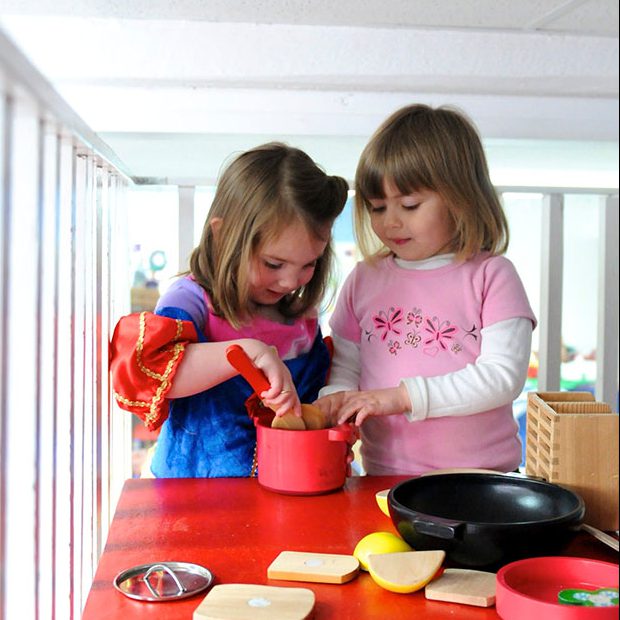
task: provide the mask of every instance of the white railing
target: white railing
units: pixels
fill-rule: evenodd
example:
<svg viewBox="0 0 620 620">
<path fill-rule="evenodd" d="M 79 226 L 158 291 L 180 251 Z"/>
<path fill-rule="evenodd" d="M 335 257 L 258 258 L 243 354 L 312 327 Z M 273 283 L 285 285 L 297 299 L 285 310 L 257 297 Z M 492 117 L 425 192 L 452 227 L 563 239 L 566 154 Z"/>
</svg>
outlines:
<svg viewBox="0 0 620 620">
<path fill-rule="evenodd" d="M 540 222 L 532 221 L 532 227 L 539 226 L 541 230 L 540 265 L 540 306 L 538 314 L 538 339 L 539 347 L 538 390 L 543 391 L 556 391 L 560 389 L 563 307 L 563 286 L 566 281 L 572 286 L 580 286 L 580 282 L 570 282 L 570 275 L 565 273 L 564 248 L 564 202 L 567 195 L 586 194 L 598 197 L 598 241 L 599 253 L 596 274 L 592 274 L 592 279 L 596 281 L 597 332 L 596 341 L 596 374 L 595 397 L 611 406 L 617 412 L 618 394 L 618 355 L 619 289 L 618 268 L 619 262 L 618 245 L 619 241 L 618 220 L 618 188 L 586 188 L 497 187 L 501 194 L 516 193 L 541 194 Z"/>
<path fill-rule="evenodd" d="M 0 619 L 79 619 L 105 539 L 120 486 L 131 473 L 131 430 L 128 416 L 109 416 L 108 345 L 110 330 L 121 313 L 127 312 L 129 296 L 123 203 L 128 177 L 110 149 L 80 120 L 0 30 L 0 368 Z"/>
<path fill-rule="evenodd" d="M 598 263 L 591 277 L 596 283 L 593 293 L 596 297 L 597 316 L 593 317 L 597 324 L 596 345 L 596 374 L 595 397 L 611 406 L 617 412 L 618 394 L 618 290 L 619 286 L 618 269 L 618 188 L 603 188 L 520 186 L 497 186 L 500 195 L 536 195 L 541 205 L 529 223 L 530 230 L 540 230 L 540 247 L 531 247 L 532 239 L 511 235 L 511 246 L 525 246 L 540 255 L 540 280 L 539 307 L 536 312 L 539 324 L 535 335 L 538 345 L 538 389 L 542 391 L 555 391 L 561 388 L 561 375 L 564 281 L 569 286 L 583 286 L 583 283 L 573 281 L 567 272 L 564 254 L 564 205 L 566 197 L 580 194 L 598 198 L 597 214 L 585 209 L 582 218 L 598 217 Z M 196 186 L 179 186 L 178 200 L 179 204 L 179 272 L 188 268 L 187 260 L 196 237 L 194 227 L 194 199 Z M 164 179 L 152 179 L 152 184 L 163 184 Z M 164 183 L 175 185 L 174 179 L 166 179 Z"/>
<path fill-rule="evenodd" d="M 116 157 L 69 108 L 0 31 L 0 357 L 0 620 L 30 618 L 68 620 L 80 617 L 123 480 L 131 475 L 131 416 L 111 414 L 107 354 L 110 332 L 120 315 L 128 312 L 130 287 L 124 209 L 125 188 L 130 181 Z M 538 192 L 544 194 L 542 217 L 539 389 L 552 390 L 559 387 L 562 310 L 562 238 L 563 196 L 584 189 L 500 188 L 502 192 Z M 601 196 L 598 281 L 597 398 L 616 406 L 618 383 L 618 189 L 584 190 Z M 179 251 L 182 261 L 193 245 L 194 186 L 179 187 Z"/>
</svg>

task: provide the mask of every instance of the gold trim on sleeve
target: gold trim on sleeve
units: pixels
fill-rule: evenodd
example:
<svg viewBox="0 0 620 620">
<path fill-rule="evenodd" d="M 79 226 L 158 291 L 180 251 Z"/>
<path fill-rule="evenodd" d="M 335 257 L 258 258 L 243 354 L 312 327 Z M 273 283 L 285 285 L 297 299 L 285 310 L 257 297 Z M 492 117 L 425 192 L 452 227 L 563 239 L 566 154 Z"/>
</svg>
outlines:
<svg viewBox="0 0 620 620">
<path fill-rule="evenodd" d="M 158 373 L 146 367 L 142 359 L 146 332 L 146 312 L 141 312 L 139 322 L 139 333 L 136 345 L 136 361 L 140 371 L 149 377 L 160 382 L 150 402 L 146 401 L 133 401 L 114 391 L 114 396 L 117 401 L 127 406 L 140 407 L 148 410 L 144 422 L 146 427 L 158 418 L 159 413 L 158 409 L 164 393 L 170 384 L 169 378 L 175 365 L 184 349 L 184 344 L 176 342 L 180 337 L 183 329 L 183 325 L 181 319 L 176 319 L 177 330 L 172 342 L 175 343 L 171 351 L 172 355 L 163 374 Z"/>
</svg>

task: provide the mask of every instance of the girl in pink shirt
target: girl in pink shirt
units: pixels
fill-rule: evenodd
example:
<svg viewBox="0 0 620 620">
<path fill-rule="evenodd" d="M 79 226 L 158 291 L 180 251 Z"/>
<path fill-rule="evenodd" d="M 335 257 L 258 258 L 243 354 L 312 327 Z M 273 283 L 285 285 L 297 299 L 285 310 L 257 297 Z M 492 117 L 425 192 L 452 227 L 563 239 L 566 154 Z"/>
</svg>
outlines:
<svg viewBox="0 0 620 620">
<path fill-rule="evenodd" d="M 502 256 L 508 245 L 508 224 L 489 176 L 486 159 L 478 133 L 468 118 L 454 108 L 411 105 L 396 112 L 381 125 L 364 149 L 356 173 L 356 235 L 363 258 L 346 280 L 330 322 L 335 349 L 328 385 L 322 389 L 316 404 L 335 422 L 354 420 L 361 429 L 363 467 L 367 473 L 417 475 L 431 470 L 455 467 L 474 467 L 508 471 L 516 469 L 522 459 L 518 428 L 512 414 L 512 403 L 524 385 L 530 355 L 531 335 L 536 322 L 522 284 L 511 261 Z"/>
</svg>

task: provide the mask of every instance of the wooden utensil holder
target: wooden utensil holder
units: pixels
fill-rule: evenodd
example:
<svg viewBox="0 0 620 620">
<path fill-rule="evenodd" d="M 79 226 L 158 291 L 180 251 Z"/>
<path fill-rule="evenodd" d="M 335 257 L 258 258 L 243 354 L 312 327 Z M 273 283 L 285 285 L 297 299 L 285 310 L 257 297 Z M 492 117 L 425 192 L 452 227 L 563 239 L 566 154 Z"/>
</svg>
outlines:
<svg viewBox="0 0 620 620">
<path fill-rule="evenodd" d="M 619 496 L 618 485 L 619 463 L 618 455 L 619 417 L 606 403 L 598 402 L 589 392 L 529 392 L 527 401 L 526 474 L 541 477 L 548 481 L 562 485 L 581 495 L 586 505 L 585 522 L 602 530 L 617 530 L 619 526 Z"/>
</svg>

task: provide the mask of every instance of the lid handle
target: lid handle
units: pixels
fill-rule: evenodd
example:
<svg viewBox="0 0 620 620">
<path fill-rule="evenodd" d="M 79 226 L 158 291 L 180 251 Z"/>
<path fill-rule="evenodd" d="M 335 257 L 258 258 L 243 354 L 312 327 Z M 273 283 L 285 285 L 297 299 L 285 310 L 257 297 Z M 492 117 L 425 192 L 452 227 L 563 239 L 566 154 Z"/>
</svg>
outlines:
<svg viewBox="0 0 620 620">
<path fill-rule="evenodd" d="M 157 571 L 162 571 L 167 573 L 174 581 L 178 589 L 177 596 L 186 592 L 186 588 L 182 584 L 173 570 L 164 564 L 153 564 L 146 572 L 143 578 L 144 582 L 152 595 L 157 598 L 162 598 L 161 594 L 155 589 L 153 587 L 149 580 L 150 576 Z"/>
</svg>

